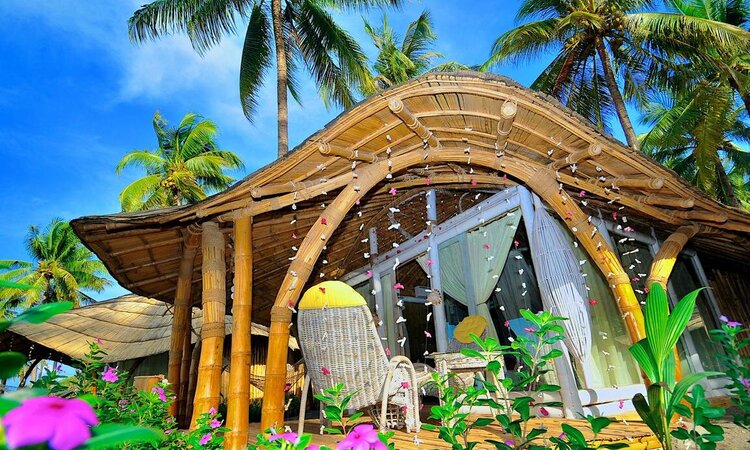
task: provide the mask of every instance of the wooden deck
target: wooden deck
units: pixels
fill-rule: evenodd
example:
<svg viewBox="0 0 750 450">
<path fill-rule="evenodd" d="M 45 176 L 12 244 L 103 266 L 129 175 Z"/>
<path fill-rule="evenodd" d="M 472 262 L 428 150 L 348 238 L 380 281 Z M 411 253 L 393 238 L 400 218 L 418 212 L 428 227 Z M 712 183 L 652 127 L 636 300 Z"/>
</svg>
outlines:
<svg viewBox="0 0 750 450">
<path fill-rule="evenodd" d="M 638 421 L 620 421 L 612 424 L 598 436 L 597 442 L 624 442 L 629 444 L 629 448 L 639 450 L 660 448 L 659 444 L 646 425 Z M 397 431 L 393 439 L 396 450 L 418 449 L 422 450 L 433 449 L 445 449 L 450 447 L 438 437 L 437 433 L 425 430 L 421 430 L 416 436 L 402 431 Z M 562 433 L 561 424 L 566 423 L 576 425 L 589 439 L 594 438 L 585 420 L 544 419 L 543 423 L 548 427 L 547 436 L 557 436 Z M 316 420 L 307 420 L 305 426 L 305 432 L 316 435 L 313 439 L 313 443 L 320 445 L 326 445 L 334 448 L 341 436 L 325 435 L 320 435 L 320 423 Z M 472 432 L 470 439 L 476 441 L 487 439 L 501 440 L 505 437 L 497 424 Z M 478 444 L 477 449 L 488 450 L 496 448 L 491 444 Z M 258 432 L 258 424 L 251 424 L 251 436 L 255 436 Z M 540 420 L 533 420 L 531 425 L 536 426 L 540 425 Z M 296 430 L 296 422 L 286 424 Z"/>
</svg>

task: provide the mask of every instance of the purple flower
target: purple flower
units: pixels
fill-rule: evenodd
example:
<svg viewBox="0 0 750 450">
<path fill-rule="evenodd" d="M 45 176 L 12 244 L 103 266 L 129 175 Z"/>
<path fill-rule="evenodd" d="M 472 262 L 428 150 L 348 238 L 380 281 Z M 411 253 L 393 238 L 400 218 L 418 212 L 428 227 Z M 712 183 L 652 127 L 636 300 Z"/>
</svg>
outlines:
<svg viewBox="0 0 750 450">
<path fill-rule="evenodd" d="M 221 426 L 222 424 L 222 422 L 216 419 L 213 419 L 210 423 L 210 427 L 213 429 L 215 429 Z"/>
<path fill-rule="evenodd" d="M 722 315 L 720 318 L 721 321 L 725 323 L 728 327 L 740 327 L 742 324 L 739 322 L 734 321 L 730 321 L 726 316 Z"/>
<path fill-rule="evenodd" d="M 739 381 L 746 389 L 748 393 L 749 395 L 750 393 L 750 379 L 745 379 L 747 378 L 740 377 Z"/>
<path fill-rule="evenodd" d="M 114 367 L 108 366 L 105 371 L 101 374 L 102 378 L 105 382 L 112 383 L 116 383 L 119 379 L 119 375 L 118 377 L 117 371 Z"/>
<path fill-rule="evenodd" d="M 100 338 L 96 338 L 96 340 L 95 340 L 97 345 L 102 346 L 103 344 L 102 340 Z"/>
<path fill-rule="evenodd" d="M 377 432 L 372 424 L 359 424 L 347 435 L 348 436 L 337 445 L 336 450 L 387 450 L 386 445 L 382 442 L 380 440 Z"/>
<path fill-rule="evenodd" d="M 513 440 L 509 439 L 505 441 L 504 440 L 504 444 L 508 446 L 513 447 L 515 446 L 515 442 Z"/>
<path fill-rule="evenodd" d="M 305 448 L 305 450 L 320 450 L 320 446 L 314 444 Z"/>
<path fill-rule="evenodd" d="M 297 433 L 291 432 L 275 434 L 269 437 L 269 441 L 274 441 L 280 439 L 282 439 L 292 444 L 297 444 L 299 440 Z"/>
<path fill-rule="evenodd" d="M 211 440 L 212 436 L 210 433 L 206 433 L 208 434 L 203 435 L 200 440 L 199 443 L 201 446 L 205 445 Z"/>
<path fill-rule="evenodd" d="M 168 429 L 163 432 L 166 434 L 170 434 L 175 430 L 171 429 Z"/>
<path fill-rule="evenodd" d="M 213 416 L 216 415 L 217 411 L 214 407 L 211 407 L 209 410 L 209 415 Z"/>
<path fill-rule="evenodd" d="M 160 387 L 153 387 L 152 390 L 152 392 L 156 392 L 157 393 L 159 398 L 162 402 L 166 402 L 167 400 L 167 398 L 164 392 L 164 389 Z"/>
<path fill-rule="evenodd" d="M 18 407 L 8 412 L 2 420 L 2 424 L 5 430 L 5 436 L 8 447 L 12 449 L 47 443 L 52 450 L 72 450 L 87 441 L 91 436 L 90 426 L 98 425 L 99 421 L 94 411 L 88 403 L 79 399 L 65 399 L 57 397 L 37 397 L 26 400 Z"/>
</svg>

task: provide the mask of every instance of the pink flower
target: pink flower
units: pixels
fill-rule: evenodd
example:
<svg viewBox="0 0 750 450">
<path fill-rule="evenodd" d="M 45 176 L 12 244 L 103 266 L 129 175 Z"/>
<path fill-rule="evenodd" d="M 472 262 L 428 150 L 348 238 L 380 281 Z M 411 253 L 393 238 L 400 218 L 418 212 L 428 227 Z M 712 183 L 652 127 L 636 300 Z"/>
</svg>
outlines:
<svg viewBox="0 0 750 450">
<path fill-rule="evenodd" d="M 305 448 L 305 450 L 320 450 L 320 446 L 314 444 Z"/>
<path fill-rule="evenodd" d="M 491 246 L 489 243 L 485 243 L 484 246 L 484 247 L 486 250 L 490 250 Z"/>
<path fill-rule="evenodd" d="M 290 391 L 292 387 L 291 383 L 286 383 L 284 388 L 284 392 L 288 392 Z"/>
<path fill-rule="evenodd" d="M 527 327 L 523 328 L 523 330 L 529 333 L 533 333 L 536 332 L 536 329 L 531 327 Z"/>
<path fill-rule="evenodd" d="M 372 270 L 367 270 L 367 272 L 366 273 L 368 278 L 372 278 L 373 274 Z"/>
<path fill-rule="evenodd" d="M 410 386 L 408 382 L 404 381 L 402 382 L 401 383 L 401 387 L 404 389 L 409 389 Z"/>
<path fill-rule="evenodd" d="M 90 427 L 98 425 L 99 421 L 94 411 L 88 403 L 79 399 L 67 399 L 51 397 L 38 397 L 25 400 L 20 406 L 8 412 L 2 420 L 2 425 L 5 430 L 5 438 L 9 448 L 19 448 L 47 443 L 50 448 L 57 450 L 71 450 L 77 448 L 89 439 L 92 435 Z"/>
<path fill-rule="evenodd" d="M 385 350 L 386 355 L 389 357 L 391 356 L 391 351 L 389 347 L 386 347 Z"/>
<path fill-rule="evenodd" d="M 743 377 L 740 377 L 739 381 L 746 389 L 748 393 L 749 395 L 750 393 L 750 379 L 747 379 Z"/>
<path fill-rule="evenodd" d="M 328 376 L 331 375 L 331 371 L 327 368 L 325 367 L 321 367 L 321 371 L 324 376 Z"/>
<path fill-rule="evenodd" d="M 578 195 L 581 199 L 582 198 L 586 196 L 586 192 L 582 190 L 582 192 L 581 190 Z"/>
<path fill-rule="evenodd" d="M 622 231 L 627 232 L 634 232 L 635 230 L 631 227 L 628 226 L 622 229 L 624 230 Z"/>
<path fill-rule="evenodd" d="M 504 444 L 508 446 L 513 447 L 515 446 L 515 444 L 514 440 L 509 439 L 505 441 L 504 440 Z"/>
<path fill-rule="evenodd" d="M 372 424 L 359 424 L 337 445 L 336 450 L 387 450 L 386 445 L 380 441 L 379 437 L 377 432 Z"/>
<path fill-rule="evenodd" d="M 430 178 L 427 178 L 425 179 L 426 185 L 430 185 L 431 183 L 431 182 Z"/>
<path fill-rule="evenodd" d="M 104 381 L 110 383 L 114 383 L 118 381 L 119 379 L 119 375 L 118 377 L 117 371 L 114 367 L 108 366 L 105 371 L 102 372 L 101 376 Z"/>
<path fill-rule="evenodd" d="M 471 186 L 477 186 L 477 182 L 476 181 L 472 179 L 470 182 Z"/>
<path fill-rule="evenodd" d="M 219 428 L 222 424 L 222 422 L 216 419 L 213 419 L 210 423 L 210 427 L 213 429 Z"/>
<path fill-rule="evenodd" d="M 156 392 L 158 395 L 159 400 L 163 401 L 161 402 L 165 402 L 167 401 L 167 397 L 166 396 L 163 388 L 159 387 L 153 387 L 152 390 L 152 392 Z"/>
<path fill-rule="evenodd" d="M 638 277 L 633 277 L 631 280 L 631 282 L 639 282 L 640 280 L 640 278 Z"/>
<path fill-rule="evenodd" d="M 170 434 L 175 430 L 171 429 L 168 429 L 163 432 L 166 434 Z"/>
<path fill-rule="evenodd" d="M 620 399 L 622 400 L 619 400 L 618 407 L 619 409 L 623 409 L 625 404 L 624 400 Z"/>
<path fill-rule="evenodd" d="M 390 195 L 395 196 L 397 195 L 397 189 L 392 187 L 388 192 Z"/>
<path fill-rule="evenodd" d="M 359 197 L 356 201 L 355 199 L 355 205 L 360 205 L 360 201 Z"/>
<path fill-rule="evenodd" d="M 97 344 L 97 345 L 102 346 L 103 344 L 102 340 L 100 338 L 96 338 L 96 340 L 95 340 Z"/>
<path fill-rule="evenodd" d="M 547 417 L 549 416 L 549 411 L 544 407 L 540 407 L 539 410 L 542 415 L 542 416 Z"/>
<path fill-rule="evenodd" d="M 217 411 L 215 407 L 211 407 L 209 410 L 209 415 L 213 416 L 216 415 Z"/>
<path fill-rule="evenodd" d="M 513 244 L 514 244 L 515 249 L 519 249 L 518 248 L 520 244 L 519 241 L 515 240 L 514 240 Z"/>
<path fill-rule="evenodd" d="M 202 446 L 205 445 L 211 440 L 212 436 L 210 433 L 206 433 L 206 434 L 202 436 L 198 444 Z"/>
<path fill-rule="evenodd" d="M 507 319 L 504 323 L 505 328 L 506 327 L 509 327 L 510 325 L 509 321 Z"/>
<path fill-rule="evenodd" d="M 433 261 L 432 259 L 428 259 L 427 258 L 426 263 L 428 266 L 432 266 L 433 265 Z"/>
<path fill-rule="evenodd" d="M 432 337 L 431 333 L 426 330 L 424 330 L 425 337 L 428 338 L 432 338 Z"/>
<path fill-rule="evenodd" d="M 398 282 L 394 284 L 393 288 L 396 289 L 404 289 L 404 285 L 402 283 Z"/>
<path fill-rule="evenodd" d="M 598 304 L 598 300 L 594 299 L 590 299 L 589 302 L 589 304 L 593 306 Z"/>
<path fill-rule="evenodd" d="M 292 239 L 294 239 L 295 240 L 299 238 L 297 236 L 296 233 L 292 233 Z"/>
<path fill-rule="evenodd" d="M 325 218 L 321 218 L 320 221 L 322 225 L 327 225 L 327 219 Z"/>
<path fill-rule="evenodd" d="M 297 444 L 299 437 L 297 433 L 291 432 L 286 433 L 274 434 L 269 437 L 269 441 L 273 441 L 277 440 L 282 439 L 292 444 Z"/>
</svg>

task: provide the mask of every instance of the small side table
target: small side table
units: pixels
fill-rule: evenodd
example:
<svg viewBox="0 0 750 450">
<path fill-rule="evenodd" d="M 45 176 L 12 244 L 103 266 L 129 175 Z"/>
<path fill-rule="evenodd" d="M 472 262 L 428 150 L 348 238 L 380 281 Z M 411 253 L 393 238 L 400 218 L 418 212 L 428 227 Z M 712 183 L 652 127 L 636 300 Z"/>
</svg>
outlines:
<svg viewBox="0 0 750 450">
<path fill-rule="evenodd" d="M 488 375 L 494 378 L 493 374 L 486 371 L 487 361 L 481 358 L 466 356 L 460 353 L 433 353 L 429 356 L 434 358 L 436 370 L 442 375 L 446 375 L 450 373 L 460 374 L 463 373 L 470 373 L 477 376 L 480 380 L 484 381 Z M 502 354 L 498 352 L 494 352 L 489 355 L 501 362 L 501 371 L 496 379 L 491 380 L 497 387 L 499 384 L 499 380 L 504 378 Z M 499 401 L 498 391 L 490 394 L 495 402 Z"/>
</svg>

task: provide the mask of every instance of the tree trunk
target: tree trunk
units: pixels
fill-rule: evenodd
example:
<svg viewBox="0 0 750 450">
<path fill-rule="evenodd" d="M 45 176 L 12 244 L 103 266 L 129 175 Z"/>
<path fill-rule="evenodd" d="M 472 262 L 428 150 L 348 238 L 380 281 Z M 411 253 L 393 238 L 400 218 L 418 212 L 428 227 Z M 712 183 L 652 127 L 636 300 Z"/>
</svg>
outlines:
<svg viewBox="0 0 750 450">
<path fill-rule="evenodd" d="M 742 89 L 739 83 L 732 73 L 728 78 L 730 85 L 734 91 L 736 91 L 742 100 L 747 113 L 750 117 L 750 95 L 747 91 Z"/>
<path fill-rule="evenodd" d="M 288 151 L 288 120 L 287 97 L 287 65 L 282 16 L 281 0 L 272 0 L 272 17 L 276 52 L 277 72 L 277 97 L 278 119 L 278 158 L 283 157 Z"/>
<path fill-rule="evenodd" d="M 739 201 L 736 196 L 734 188 L 731 183 L 723 166 L 720 161 L 717 161 L 717 174 L 723 190 L 724 194 L 724 199 L 720 199 L 726 204 L 730 206 L 737 207 L 741 206 Z"/>
<path fill-rule="evenodd" d="M 609 91 L 611 96 L 620 122 L 629 147 L 635 150 L 640 150 L 638 141 L 633 127 L 627 112 L 625 103 L 618 86 L 608 53 L 601 38 L 597 36 L 595 46 L 601 60 L 602 66 Z"/>
</svg>

